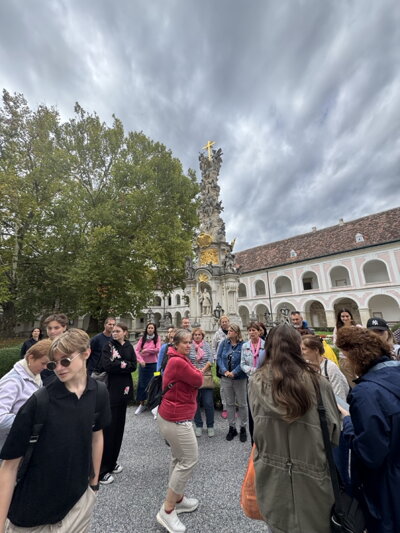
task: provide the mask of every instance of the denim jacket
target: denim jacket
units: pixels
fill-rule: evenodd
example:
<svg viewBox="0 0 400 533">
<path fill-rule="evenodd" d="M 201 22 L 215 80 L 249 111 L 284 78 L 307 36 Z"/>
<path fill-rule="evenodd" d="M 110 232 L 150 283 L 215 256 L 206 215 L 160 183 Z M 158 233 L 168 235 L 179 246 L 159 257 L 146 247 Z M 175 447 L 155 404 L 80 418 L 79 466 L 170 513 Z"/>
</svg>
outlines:
<svg viewBox="0 0 400 533">
<path fill-rule="evenodd" d="M 241 358 L 241 367 L 244 372 L 249 376 L 255 372 L 260 366 L 263 362 L 265 358 L 265 343 L 263 339 L 260 339 L 261 343 L 260 344 L 260 350 L 258 355 L 257 364 L 255 368 L 253 365 L 253 354 L 251 350 L 250 341 L 244 342 L 242 347 Z"/>
<path fill-rule="evenodd" d="M 224 339 L 219 345 L 217 356 L 217 360 L 220 371 L 223 376 L 225 372 L 229 371 L 233 372 L 235 379 L 243 379 L 247 377 L 245 373 L 242 370 L 240 365 L 241 361 L 241 353 L 243 341 L 238 342 L 238 344 L 233 348 L 229 339 Z"/>
</svg>

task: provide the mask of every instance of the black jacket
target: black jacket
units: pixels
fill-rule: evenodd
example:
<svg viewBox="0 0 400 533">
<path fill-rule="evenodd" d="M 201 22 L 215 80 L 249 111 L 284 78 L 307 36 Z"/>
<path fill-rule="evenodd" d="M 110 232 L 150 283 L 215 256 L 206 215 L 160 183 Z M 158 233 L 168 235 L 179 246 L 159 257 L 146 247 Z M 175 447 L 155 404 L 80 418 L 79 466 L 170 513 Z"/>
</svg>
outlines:
<svg viewBox="0 0 400 533">
<path fill-rule="evenodd" d="M 131 373 L 135 371 L 137 366 L 137 361 L 135 352 L 131 343 L 127 341 L 122 345 L 113 339 L 104 346 L 102 354 L 102 367 L 104 371 L 108 373 L 108 387 L 111 407 L 116 406 L 122 403 L 133 400 L 133 382 Z"/>
</svg>

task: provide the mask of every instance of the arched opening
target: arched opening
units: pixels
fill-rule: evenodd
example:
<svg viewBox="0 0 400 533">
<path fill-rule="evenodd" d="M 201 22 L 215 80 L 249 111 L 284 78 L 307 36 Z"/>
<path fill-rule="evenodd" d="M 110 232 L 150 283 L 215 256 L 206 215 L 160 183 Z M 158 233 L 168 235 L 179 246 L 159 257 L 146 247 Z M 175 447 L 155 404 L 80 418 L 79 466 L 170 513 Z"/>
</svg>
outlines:
<svg viewBox="0 0 400 533">
<path fill-rule="evenodd" d="M 181 325 L 182 317 L 180 312 L 176 312 L 174 318 L 174 323 L 175 327 L 180 327 Z"/>
<path fill-rule="evenodd" d="M 175 298 L 176 302 L 176 305 L 180 305 L 181 303 L 181 298 L 179 294 L 177 294 Z"/>
<path fill-rule="evenodd" d="M 303 288 L 304 291 L 315 290 L 319 289 L 318 277 L 315 273 L 311 271 L 308 271 L 303 274 L 302 278 Z"/>
<path fill-rule="evenodd" d="M 153 306 L 155 307 L 159 307 L 163 304 L 162 303 L 161 297 L 156 295 L 155 297 L 154 295 L 153 302 Z"/>
<path fill-rule="evenodd" d="M 168 306 L 171 306 L 172 304 L 172 298 L 170 294 L 168 297 Z"/>
<path fill-rule="evenodd" d="M 238 292 L 238 296 L 239 298 L 243 298 L 247 297 L 247 291 L 246 287 L 243 283 L 239 283 Z"/>
<path fill-rule="evenodd" d="M 386 295 L 374 295 L 369 301 L 368 305 L 371 317 L 380 317 L 387 321 L 392 322 L 400 322 L 400 311 L 399 302 L 394 298 L 390 296 Z"/>
<path fill-rule="evenodd" d="M 347 268 L 342 266 L 337 266 L 332 269 L 330 273 L 331 283 L 332 288 L 351 285 L 349 273 Z"/>
<path fill-rule="evenodd" d="M 244 306 L 239 306 L 239 315 L 241 319 L 243 328 L 244 327 L 247 327 L 248 323 L 249 325 L 250 319 L 249 310 Z"/>
<path fill-rule="evenodd" d="M 262 304 L 258 304 L 255 309 L 255 313 L 257 321 L 260 322 L 266 323 L 266 317 L 265 315 L 267 311 L 269 311 L 266 305 Z"/>
<path fill-rule="evenodd" d="M 284 293 L 291 293 L 292 291 L 292 284 L 290 279 L 286 276 L 279 276 L 275 281 L 275 291 L 277 294 Z"/>
<path fill-rule="evenodd" d="M 160 326 L 161 314 L 157 312 L 154 315 L 154 321 L 158 329 Z"/>
<path fill-rule="evenodd" d="M 389 276 L 388 271 L 386 265 L 383 261 L 377 260 L 373 260 L 366 262 L 363 268 L 365 281 L 367 283 L 376 283 L 385 282 L 389 281 Z"/>
<path fill-rule="evenodd" d="M 266 294 L 266 290 L 264 281 L 260 280 L 257 280 L 255 284 L 255 292 L 256 296 L 261 296 Z"/>
<path fill-rule="evenodd" d="M 361 324 L 361 319 L 359 311 L 359 307 L 357 303 L 353 299 L 349 298 L 341 298 L 334 303 L 335 321 L 336 325 L 337 316 L 339 312 L 343 309 L 348 309 L 351 313 L 356 324 Z"/>
<path fill-rule="evenodd" d="M 321 302 L 313 300 L 306 303 L 305 308 L 305 317 L 309 324 L 310 325 L 315 328 L 323 328 L 327 327 L 327 320 L 325 311 L 324 307 Z"/>
</svg>

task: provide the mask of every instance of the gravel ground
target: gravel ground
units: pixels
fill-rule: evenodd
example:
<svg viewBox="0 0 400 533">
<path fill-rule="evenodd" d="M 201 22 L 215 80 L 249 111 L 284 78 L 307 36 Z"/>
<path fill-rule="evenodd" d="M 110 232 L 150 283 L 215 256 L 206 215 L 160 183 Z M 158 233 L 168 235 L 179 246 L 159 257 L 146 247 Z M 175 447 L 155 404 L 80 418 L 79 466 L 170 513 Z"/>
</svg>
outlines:
<svg viewBox="0 0 400 533">
<path fill-rule="evenodd" d="M 169 451 L 158 431 L 157 423 L 148 411 L 136 416 L 134 414 L 135 407 L 128 407 L 124 439 L 119 460 L 124 469 L 120 474 L 116 474 L 114 483 L 100 488 L 92 522 L 91 533 L 161 533 L 167 531 L 156 522 L 156 516 L 165 495 L 168 479 Z M 221 418 L 219 410 L 215 412 L 215 437 L 209 439 L 205 430 L 199 440 L 199 462 L 187 486 L 186 495 L 198 498 L 201 502 L 196 512 L 181 514 L 182 521 L 187 527 L 188 533 L 251 533 L 268 533 L 268 528 L 263 522 L 253 521 L 245 517 L 240 506 L 240 490 L 250 451 L 250 442 L 241 443 L 237 437 L 230 443 L 225 438 L 228 429 L 227 421 Z"/>
</svg>

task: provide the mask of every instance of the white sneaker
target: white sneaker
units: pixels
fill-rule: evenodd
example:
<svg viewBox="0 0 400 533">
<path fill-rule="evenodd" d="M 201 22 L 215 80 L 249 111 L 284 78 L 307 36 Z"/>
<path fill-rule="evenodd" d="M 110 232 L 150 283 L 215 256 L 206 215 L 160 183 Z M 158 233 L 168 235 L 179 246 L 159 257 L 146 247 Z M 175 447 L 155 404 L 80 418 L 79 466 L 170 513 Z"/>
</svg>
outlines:
<svg viewBox="0 0 400 533">
<path fill-rule="evenodd" d="M 163 504 L 156 516 L 158 523 L 164 527 L 168 532 L 173 533 L 185 533 L 186 527 L 180 520 L 177 515 L 176 509 L 170 513 L 166 513 L 164 508 L 164 504 Z"/>
<path fill-rule="evenodd" d="M 116 464 L 112 472 L 113 474 L 117 474 L 122 472 L 123 470 L 123 466 L 117 463 Z"/>
<path fill-rule="evenodd" d="M 146 406 L 142 404 L 139 404 L 139 405 L 135 411 L 135 415 L 139 415 L 140 414 L 145 410 L 146 410 Z"/>
<path fill-rule="evenodd" d="M 196 427 L 195 429 L 195 433 L 196 437 L 201 437 L 202 435 L 202 428 L 200 427 Z"/>
<path fill-rule="evenodd" d="M 198 508 L 199 502 L 197 499 L 193 498 L 188 498 L 184 496 L 181 502 L 176 504 L 175 510 L 177 514 L 183 513 L 186 512 L 192 512 L 196 510 Z"/>
<path fill-rule="evenodd" d="M 114 483 L 114 477 L 110 474 L 112 473 L 105 473 L 101 479 L 99 479 L 99 483 L 103 485 L 107 485 L 112 483 L 113 481 Z"/>
<path fill-rule="evenodd" d="M 158 411 L 158 406 L 154 407 L 151 411 L 151 413 L 152 413 L 155 420 L 157 419 Z"/>
</svg>

